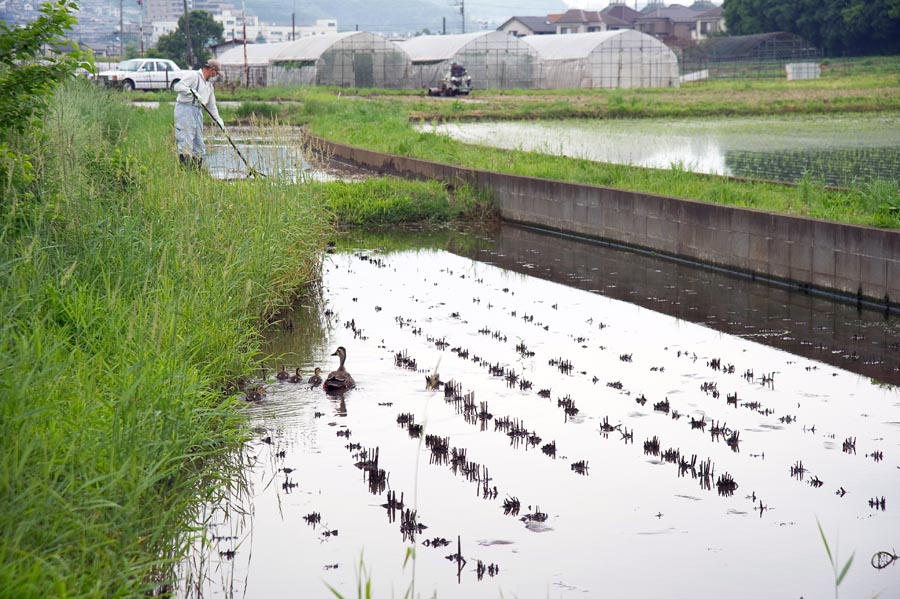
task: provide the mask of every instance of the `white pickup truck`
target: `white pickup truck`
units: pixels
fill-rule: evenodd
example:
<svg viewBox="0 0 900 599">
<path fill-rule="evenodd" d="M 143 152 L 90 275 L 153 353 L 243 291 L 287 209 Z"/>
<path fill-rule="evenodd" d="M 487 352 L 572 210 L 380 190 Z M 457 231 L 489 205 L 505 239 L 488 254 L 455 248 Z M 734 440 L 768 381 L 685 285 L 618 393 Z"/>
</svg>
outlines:
<svg viewBox="0 0 900 599">
<path fill-rule="evenodd" d="M 115 69 L 102 71 L 96 74 L 96 79 L 108 86 L 119 87 L 129 91 L 140 90 L 168 89 L 190 71 L 180 69 L 176 63 L 167 59 L 153 58 L 129 59 L 119 63 Z"/>
</svg>

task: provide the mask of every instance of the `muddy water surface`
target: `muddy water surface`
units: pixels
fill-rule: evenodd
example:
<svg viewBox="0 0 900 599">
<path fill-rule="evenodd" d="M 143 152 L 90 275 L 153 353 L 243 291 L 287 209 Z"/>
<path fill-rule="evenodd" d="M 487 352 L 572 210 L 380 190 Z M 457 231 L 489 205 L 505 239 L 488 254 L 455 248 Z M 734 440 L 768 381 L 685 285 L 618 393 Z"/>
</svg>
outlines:
<svg viewBox="0 0 900 599">
<path fill-rule="evenodd" d="M 856 551 L 856 561 L 840 590 L 843 597 L 900 596 L 900 566 L 876 570 L 868 562 L 874 552 L 898 547 L 900 480 L 900 396 L 894 386 L 875 383 L 855 359 L 839 357 L 836 346 L 862 329 L 868 342 L 855 339 L 883 363 L 900 340 L 884 317 L 832 307 L 826 326 L 811 319 L 827 305 L 805 296 L 780 295 L 748 283 L 573 241 L 554 249 L 557 239 L 508 228 L 495 236 L 447 235 L 425 248 L 386 252 L 363 250 L 327 256 L 321 307 L 299 307 L 290 317 L 294 328 L 271 339 L 289 369 L 336 368 L 335 347 L 344 345 L 357 387 L 340 397 L 327 396 L 320 388 L 268 379 L 266 400 L 246 406 L 255 431 L 246 451 L 249 491 L 214 517 L 199 595 L 329 597 L 328 584 L 345 596 L 356 596 L 358 580 L 370 575 L 375 597 L 403 596 L 414 580 L 416 597 L 821 597 L 833 594 L 833 576 L 816 524 L 816 517 L 843 558 Z M 778 346 L 793 341 L 829 344 L 831 361 Z M 784 307 L 781 324 L 773 323 L 777 309 L 764 310 L 764 296 Z M 445 386 L 426 391 L 425 377 L 436 370 Z M 384 507 L 395 495 L 404 510 Z M 416 559 L 403 562 L 412 547 Z"/>
</svg>

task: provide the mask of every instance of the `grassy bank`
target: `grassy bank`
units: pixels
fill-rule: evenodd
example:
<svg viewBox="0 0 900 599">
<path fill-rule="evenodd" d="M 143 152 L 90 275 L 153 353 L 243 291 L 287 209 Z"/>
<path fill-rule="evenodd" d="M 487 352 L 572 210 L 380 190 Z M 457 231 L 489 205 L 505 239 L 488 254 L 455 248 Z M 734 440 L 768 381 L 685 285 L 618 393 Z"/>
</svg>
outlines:
<svg viewBox="0 0 900 599">
<path fill-rule="evenodd" d="M 900 192 L 895 182 L 866 182 L 846 191 L 833 191 L 810 177 L 795 186 L 753 182 L 738 182 L 715 176 L 693 174 L 682 169 L 648 169 L 573 159 L 532 152 L 502 150 L 460 143 L 443 136 L 416 131 L 416 123 L 481 119 L 639 118 L 677 118 L 738 115 L 831 114 L 854 112 L 900 112 L 900 78 L 893 69 L 900 63 L 898 57 L 879 60 L 860 60 L 832 66 L 821 79 L 789 82 L 783 79 L 711 81 L 669 89 L 623 90 L 477 91 L 472 99 L 457 100 L 425 97 L 423 92 L 309 88 L 238 89 L 220 95 L 245 102 L 244 111 L 274 115 L 283 122 L 305 126 L 314 133 L 328 139 L 385 152 L 482 169 L 617 188 L 880 227 L 900 228 Z"/>
<path fill-rule="evenodd" d="M 242 438 L 240 409 L 226 398 L 229 384 L 248 372 L 257 358 L 261 321 L 319 275 L 319 251 L 331 229 L 330 218 L 316 195 L 270 181 L 220 182 L 175 168 L 170 118 L 125 107 L 119 98 L 89 87 L 69 86 L 59 94 L 45 120 L 45 135 L 18 140 L 19 150 L 31 152 L 32 173 L 11 154 L 2 162 L 4 192 L 0 220 L 0 307 L 2 315 L 0 431 L 4 449 L 0 458 L 0 595 L 7 597 L 136 597 L 166 580 L 186 545 L 199 501 L 229 485 L 228 473 L 211 471 L 208 463 Z"/>
</svg>

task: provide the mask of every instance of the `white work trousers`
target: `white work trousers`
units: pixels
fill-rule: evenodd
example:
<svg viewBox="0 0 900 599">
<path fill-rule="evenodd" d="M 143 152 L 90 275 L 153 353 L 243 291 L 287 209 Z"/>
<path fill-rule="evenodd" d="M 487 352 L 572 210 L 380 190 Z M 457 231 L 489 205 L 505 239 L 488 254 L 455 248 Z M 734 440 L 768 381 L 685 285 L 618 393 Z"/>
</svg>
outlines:
<svg viewBox="0 0 900 599">
<path fill-rule="evenodd" d="M 177 147 L 179 155 L 189 157 L 204 158 L 206 150 L 203 135 L 203 121 L 202 108 L 198 105 L 188 103 L 176 102 L 174 114 Z"/>
</svg>

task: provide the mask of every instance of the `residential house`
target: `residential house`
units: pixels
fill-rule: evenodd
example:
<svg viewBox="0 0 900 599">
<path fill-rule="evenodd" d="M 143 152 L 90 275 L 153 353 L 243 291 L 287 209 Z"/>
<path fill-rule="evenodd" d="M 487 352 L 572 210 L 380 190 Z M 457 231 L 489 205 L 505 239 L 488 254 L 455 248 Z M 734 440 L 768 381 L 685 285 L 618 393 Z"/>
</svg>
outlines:
<svg viewBox="0 0 900 599">
<path fill-rule="evenodd" d="M 726 29 L 723 7 L 718 7 L 714 7 L 698 15 L 696 19 L 696 25 L 693 32 L 694 39 L 697 40 L 705 39 L 715 34 L 724 33 Z"/>
<path fill-rule="evenodd" d="M 557 34 L 589 33 L 631 28 L 628 23 L 609 14 L 599 11 L 590 11 L 579 9 L 570 9 L 562 15 L 554 22 Z"/>
<path fill-rule="evenodd" d="M 635 20 L 641 16 L 641 13 L 627 5 L 625 0 L 611 0 L 610 4 L 601 10 L 601 13 L 614 17 L 631 25 Z"/>
<path fill-rule="evenodd" d="M 505 32 L 516 37 L 522 37 L 528 35 L 547 35 L 556 33 L 555 19 L 561 15 L 550 15 L 544 16 L 513 16 L 498 27 L 498 30 Z"/>
<path fill-rule="evenodd" d="M 706 1 L 698 1 L 689 7 L 678 4 L 660 7 L 662 2 L 652 3 L 641 12 L 641 16 L 633 22 L 634 28 L 644 33 L 656 37 L 668 45 L 675 47 L 685 47 L 711 35 L 725 30 L 724 14 L 722 8 Z M 652 10 L 646 10 L 652 6 Z"/>
</svg>

